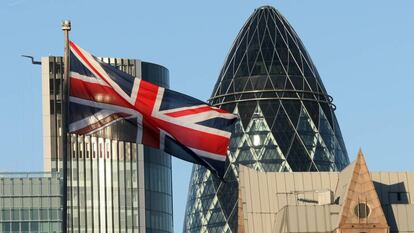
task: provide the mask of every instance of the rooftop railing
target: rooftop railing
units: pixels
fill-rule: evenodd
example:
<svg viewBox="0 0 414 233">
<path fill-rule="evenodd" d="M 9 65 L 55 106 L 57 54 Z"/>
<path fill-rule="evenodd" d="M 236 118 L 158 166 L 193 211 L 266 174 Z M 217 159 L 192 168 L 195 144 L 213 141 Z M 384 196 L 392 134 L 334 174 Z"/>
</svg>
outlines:
<svg viewBox="0 0 414 233">
<path fill-rule="evenodd" d="M 0 178 L 44 178 L 61 177 L 61 173 L 57 172 L 0 172 Z"/>
</svg>

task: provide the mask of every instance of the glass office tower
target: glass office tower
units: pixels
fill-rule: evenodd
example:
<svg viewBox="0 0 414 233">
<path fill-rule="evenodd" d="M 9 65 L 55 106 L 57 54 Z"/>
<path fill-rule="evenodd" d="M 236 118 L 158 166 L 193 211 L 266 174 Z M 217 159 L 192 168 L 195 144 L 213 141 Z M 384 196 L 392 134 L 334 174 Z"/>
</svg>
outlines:
<svg viewBox="0 0 414 233">
<path fill-rule="evenodd" d="M 60 233 L 62 221 L 62 207 L 61 203 L 62 195 L 62 186 L 61 178 L 58 173 L 45 173 L 41 172 L 35 173 L 23 173 L 0 173 L 0 233 L 32 233 L 45 232 Z"/>
<path fill-rule="evenodd" d="M 335 106 L 332 102 L 332 97 L 328 95 L 314 64 L 297 34 L 284 17 L 272 7 L 265 6 L 255 10 L 240 31 L 231 48 L 213 91 L 210 103 L 239 115 L 240 120 L 236 125 L 229 148 L 229 158 L 225 177 L 226 183 L 221 182 L 202 166 L 194 166 L 190 183 L 184 223 L 184 232 L 237 232 L 238 165 L 241 164 L 260 171 L 278 171 L 282 172 L 299 171 L 335 171 L 343 169 L 349 162 L 346 150 L 334 112 Z"/>
<path fill-rule="evenodd" d="M 70 135 L 70 154 L 68 158 L 68 187 L 67 197 L 68 215 L 68 232 L 132 232 L 165 233 L 173 232 L 172 188 L 171 171 L 171 157 L 161 151 L 135 144 L 137 134 L 136 129 L 126 121 L 119 121 L 109 126 L 88 136 Z M 44 168 L 48 171 L 62 171 L 62 157 L 59 153 L 60 139 L 62 86 L 63 66 L 62 57 L 43 57 L 42 61 L 43 117 L 44 143 Z M 137 60 L 124 59 L 102 58 L 102 60 L 132 75 L 165 87 L 169 87 L 169 74 L 167 69 L 159 65 Z"/>
</svg>

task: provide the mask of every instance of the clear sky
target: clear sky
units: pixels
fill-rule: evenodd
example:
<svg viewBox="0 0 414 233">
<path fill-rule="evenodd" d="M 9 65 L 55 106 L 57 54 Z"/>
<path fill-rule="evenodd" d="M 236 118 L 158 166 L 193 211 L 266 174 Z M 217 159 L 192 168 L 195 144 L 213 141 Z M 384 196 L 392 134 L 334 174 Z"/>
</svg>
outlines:
<svg viewBox="0 0 414 233">
<path fill-rule="evenodd" d="M 320 1 L 296 0 L 270 1 L 213 0 L 207 1 L 150 1 L 14 0 L 0 0 L 0 104 L 1 108 L 0 121 L 0 171 L 42 171 L 42 140 L 41 79 L 40 66 L 33 66 L 19 55 L 24 54 L 34 55 L 38 60 L 42 56 L 63 54 L 63 37 L 60 27 L 61 19 L 72 19 L 71 39 L 87 50 L 99 56 L 136 58 L 161 64 L 170 70 L 171 88 L 204 100 L 208 99 L 228 51 L 239 30 L 254 9 L 262 5 L 274 5 L 287 18 L 302 39 L 316 66 L 328 91 L 337 107 L 336 112 L 350 158 L 355 159 L 358 148 L 362 147 L 371 170 L 414 170 L 414 134 L 414 78 L 412 73 L 414 66 L 414 1 L 384 1 L 380 0 Z M 174 227 L 176 232 L 181 232 L 187 193 L 191 164 L 173 159 Z"/>
</svg>

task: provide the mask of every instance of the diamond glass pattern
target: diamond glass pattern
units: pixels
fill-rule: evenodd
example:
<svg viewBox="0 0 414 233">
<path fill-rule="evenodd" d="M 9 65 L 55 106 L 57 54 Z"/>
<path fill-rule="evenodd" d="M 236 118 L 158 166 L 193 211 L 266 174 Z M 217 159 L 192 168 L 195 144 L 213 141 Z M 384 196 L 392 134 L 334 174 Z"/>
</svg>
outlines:
<svg viewBox="0 0 414 233">
<path fill-rule="evenodd" d="M 284 17 L 272 7 L 265 6 L 255 10 L 239 33 L 229 53 L 213 91 L 210 103 L 239 115 L 240 121 L 236 124 L 229 148 L 229 159 L 225 177 L 226 183 L 221 182 L 203 167 L 194 165 L 190 182 L 184 225 L 184 232 L 237 232 L 238 165 L 241 164 L 260 171 L 333 171 L 342 170 L 349 162 L 346 150 L 334 112 L 335 106 L 327 93 L 316 69 L 297 34 Z"/>
</svg>

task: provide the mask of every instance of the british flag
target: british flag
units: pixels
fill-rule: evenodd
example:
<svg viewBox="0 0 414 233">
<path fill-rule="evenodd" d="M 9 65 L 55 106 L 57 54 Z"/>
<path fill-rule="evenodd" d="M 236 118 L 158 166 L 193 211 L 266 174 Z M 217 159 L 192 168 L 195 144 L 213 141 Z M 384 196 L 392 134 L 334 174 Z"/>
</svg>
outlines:
<svg viewBox="0 0 414 233">
<path fill-rule="evenodd" d="M 218 108 L 210 106 L 203 102 L 189 96 L 164 88 L 130 75 L 108 64 L 104 63 L 75 44 L 70 41 L 70 77 L 69 132 L 82 135 L 87 134 L 92 134 L 121 120 L 133 122 L 136 128 L 136 143 L 142 144 L 159 149 L 179 158 L 195 163 L 203 165 L 221 177 L 223 177 L 228 144 L 231 134 L 231 129 L 236 116 Z"/>
</svg>

